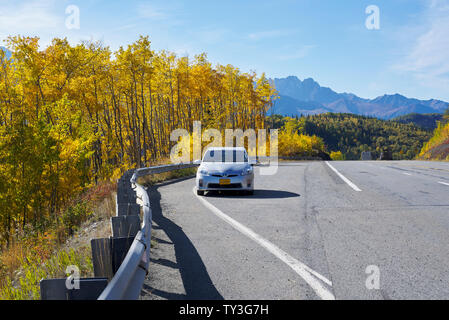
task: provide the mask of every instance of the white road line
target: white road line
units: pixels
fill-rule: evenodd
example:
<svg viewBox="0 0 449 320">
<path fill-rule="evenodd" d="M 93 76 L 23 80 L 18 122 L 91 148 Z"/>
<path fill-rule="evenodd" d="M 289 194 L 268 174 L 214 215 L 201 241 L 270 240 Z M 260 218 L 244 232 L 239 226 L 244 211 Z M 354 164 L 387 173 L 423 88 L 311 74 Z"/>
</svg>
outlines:
<svg viewBox="0 0 449 320">
<path fill-rule="evenodd" d="M 363 191 L 357 187 L 357 186 L 344 176 L 327 161 L 326 162 L 326 163 L 337 175 L 353 189 L 358 192 L 359 192 Z"/>
<path fill-rule="evenodd" d="M 446 185 L 449 186 L 449 183 L 441 182 L 437 182 L 440 184 Z"/>
<path fill-rule="evenodd" d="M 404 172 L 402 173 L 405 175 L 412 176 L 412 174 Z"/>
<path fill-rule="evenodd" d="M 227 215 L 203 198 L 199 196 L 196 197 L 202 202 L 204 206 L 212 211 L 216 215 L 237 230 L 263 247 L 282 261 L 295 271 L 315 292 L 322 300 L 335 300 L 334 294 L 319 281 L 321 281 L 330 286 L 332 286 L 332 282 L 325 277 L 291 256 L 275 245 L 262 237 L 250 229 Z M 196 191 L 194 187 L 193 191 L 196 196 Z"/>
</svg>

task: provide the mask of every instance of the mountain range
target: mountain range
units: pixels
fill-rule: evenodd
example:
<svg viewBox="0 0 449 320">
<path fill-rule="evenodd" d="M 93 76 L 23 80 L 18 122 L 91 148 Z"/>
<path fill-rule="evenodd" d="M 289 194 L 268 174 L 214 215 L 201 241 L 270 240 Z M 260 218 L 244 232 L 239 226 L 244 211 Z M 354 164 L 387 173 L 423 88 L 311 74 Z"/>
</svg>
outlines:
<svg viewBox="0 0 449 320">
<path fill-rule="evenodd" d="M 284 78 L 277 78 L 269 80 L 274 84 L 279 95 L 279 99 L 276 100 L 271 112 L 277 114 L 288 116 L 297 115 L 310 115 L 330 112 L 339 113 L 350 113 L 375 117 L 383 119 L 391 119 L 400 116 L 412 113 L 424 114 L 431 113 L 442 113 L 449 107 L 449 103 L 439 100 L 420 100 L 406 97 L 400 94 L 386 95 L 380 96 L 374 99 L 365 99 L 351 93 L 338 93 L 329 88 L 320 86 L 316 81 L 311 78 L 306 79 L 302 81 L 295 76 L 291 76 Z"/>
</svg>

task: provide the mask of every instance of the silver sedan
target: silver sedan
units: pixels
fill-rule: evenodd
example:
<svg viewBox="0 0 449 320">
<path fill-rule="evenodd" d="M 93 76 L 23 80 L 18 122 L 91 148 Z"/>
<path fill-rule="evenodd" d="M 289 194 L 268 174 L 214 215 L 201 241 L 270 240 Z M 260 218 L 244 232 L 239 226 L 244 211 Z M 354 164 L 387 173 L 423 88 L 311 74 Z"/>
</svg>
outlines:
<svg viewBox="0 0 449 320">
<path fill-rule="evenodd" d="M 252 195 L 254 191 L 254 175 L 253 164 L 248 159 L 248 154 L 244 148 L 209 148 L 205 153 L 197 172 L 196 179 L 196 187 L 198 195 L 204 195 L 205 191 L 226 190 L 239 190 Z"/>
</svg>

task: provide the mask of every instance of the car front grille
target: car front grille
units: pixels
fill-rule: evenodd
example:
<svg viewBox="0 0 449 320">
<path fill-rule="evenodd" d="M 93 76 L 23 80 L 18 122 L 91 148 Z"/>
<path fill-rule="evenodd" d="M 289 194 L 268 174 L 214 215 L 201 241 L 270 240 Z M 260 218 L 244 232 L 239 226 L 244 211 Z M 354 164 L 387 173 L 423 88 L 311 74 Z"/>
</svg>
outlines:
<svg viewBox="0 0 449 320">
<path fill-rule="evenodd" d="M 212 174 L 213 177 L 235 177 L 239 175 L 236 174 L 231 174 L 227 175 L 221 174 Z"/>
<path fill-rule="evenodd" d="M 226 185 L 222 185 L 214 183 L 210 183 L 209 185 L 208 183 L 208 188 L 217 189 L 233 189 L 242 188 L 242 184 L 240 183 L 234 183 Z"/>
</svg>

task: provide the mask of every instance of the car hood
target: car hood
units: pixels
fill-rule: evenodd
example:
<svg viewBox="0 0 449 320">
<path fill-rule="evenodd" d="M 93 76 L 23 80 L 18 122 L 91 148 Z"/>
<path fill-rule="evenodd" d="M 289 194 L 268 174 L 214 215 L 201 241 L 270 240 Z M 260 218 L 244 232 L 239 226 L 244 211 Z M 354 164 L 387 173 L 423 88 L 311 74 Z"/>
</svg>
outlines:
<svg viewBox="0 0 449 320">
<path fill-rule="evenodd" d="M 206 170 L 212 173 L 217 172 L 239 172 L 251 166 L 247 163 L 215 163 L 209 162 L 207 163 L 202 163 L 200 167 L 200 169 Z"/>
</svg>

